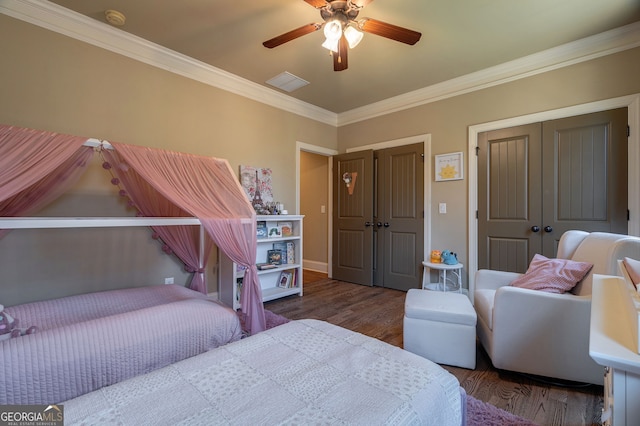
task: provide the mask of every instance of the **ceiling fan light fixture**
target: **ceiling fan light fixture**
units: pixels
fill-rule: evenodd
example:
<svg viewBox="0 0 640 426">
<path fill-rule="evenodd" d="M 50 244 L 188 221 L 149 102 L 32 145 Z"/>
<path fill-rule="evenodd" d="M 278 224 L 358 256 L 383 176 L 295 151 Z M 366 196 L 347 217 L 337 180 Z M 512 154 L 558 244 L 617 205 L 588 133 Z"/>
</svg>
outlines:
<svg viewBox="0 0 640 426">
<path fill-rule="evenodd" d="M 324 34 L 327 40 L 339 40 L 342 35 L 342 23 L 337 20 L 332 20 L 325 23 L 324 28 Z"/>
<path fill-rule="evenodd" d="M 323 47 L 333 52 L 338 52 L 338 45 L 339 39 L 332 40 L 327 38 L 322 44 L 322 48 Z"/>
<path fill-rule="evenodd" d="M 363 33 L 350 25 L 344 31 L 344 35 L 348 42 L 349 48 L 353 49 L 359 44 L 363 37 Z"/>
<path fill-rule="evenodd" d="M 357 19 L 361 9 L 373 0 L 303 0 L 308 4 L 320 11 L 320 16 L 324 22 L 318 23 L 311 23 L 285 33 L 264 42 L 263 45 L 268 48 L 273 48 L 300 37 L 322 29 L 326 38 L 322 45 L 326 49 L 330 50 L 333 61 L 334 71 L 342 71 L 348 69 L 348 51 L 356 47 L 361 41 L 365 32 L 410 45 L 417 43 L 421 37 L 422 33 L 366 17 L 361 19 Z"/>
</svg>

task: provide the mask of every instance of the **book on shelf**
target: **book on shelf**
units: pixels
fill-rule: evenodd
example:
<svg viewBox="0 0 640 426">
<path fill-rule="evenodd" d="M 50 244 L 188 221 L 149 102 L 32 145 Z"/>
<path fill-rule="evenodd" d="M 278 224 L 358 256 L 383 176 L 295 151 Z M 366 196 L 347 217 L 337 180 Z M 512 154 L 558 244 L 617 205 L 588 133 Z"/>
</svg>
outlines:
<svg viewBox="0 0 640 426">
<path fill-rule="evenodd" d="M 257 238 L 267 238 L 267 233 L 268 231 L 266 221 L 257 221 Z"/>
<path fill-rule="evenodd" d="M 270 225 L 266 228 L 268 228 L 268 238 L 278 238 L 282 236 L 282 231 L 280 227 L 275 225 Z"/>
<path fill-rule="evenodd" d="M 258 270 L 265 270 L 274 269 L 278 267 L 278 265 L 270 263 L 257 263 L 256 266 Z"/>
<path fill-rule="evenodd" d="M 281 236 L 285 237 L 294 235 L 293 234 L 293 229 L 292 222 L 277 222 L 277 226 L 281 229 Z"/>
<path fill-rule="evenodd" d="M 282 258 L 281 263 L 284 264 L 288 264 L 288 250 L 287 243 L 285 242 L 277 242 L 273 243 L 272 248 L 275 250 L 280 250 L 281 252 Z"/>
<path fill-rule="evenodd" d="M 278 281 L 278 287 L 283 288 L 290 288 L 293 280 L 293 272 L 289 270 L 283 270 L 285 271 L 281 271 Z"/>
<path fill-rule="evenodd" d="M 296 263 L 295 254 L 295 244 L 293 241 L 290 241 L 286 242 L 286 251 L 285 249 L 286 257 L 286 263 L 289 264 L 294 264 Z M 284 259 L 282 263 L 285 263 Z"/>
<path fill-rule="evenodd" d="M 271 249 L 267 251 L 267 263 L 270 263 L 276 265 L 281 265 L 282 263 L 282 254 L 281 250 Z"/>
<path fill-rule="evenodd" d="M 292 269 L 292 280 L 290 284 L 291 289 L 292 288 L 296 288 L 299 287 L 298 282 L 298 269 Z"/>
</svg>

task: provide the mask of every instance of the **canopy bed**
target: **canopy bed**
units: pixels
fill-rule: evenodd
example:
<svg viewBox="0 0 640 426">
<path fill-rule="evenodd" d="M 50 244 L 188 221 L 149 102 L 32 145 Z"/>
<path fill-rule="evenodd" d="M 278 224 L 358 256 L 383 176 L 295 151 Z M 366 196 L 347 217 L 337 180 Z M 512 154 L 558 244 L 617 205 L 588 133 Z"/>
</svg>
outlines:
<svg viewBox="0 0 640 426">
<path fill-rule="evenodd" d="M 4 125 L 0 125 L 0 237 L 10 229 L 39 226 L 50 227 L 53 222 L 40 222 L 23 218 L 37 211 L 66 191 L 84 171 L 90 158 L 97 152 L 104 158 L 103 166 L 113 177 L 110 182 L 122 188 L 120 194 L 129 198 L 131 204 L 138 212 L 139 219 L 135 226 L 149 225 L 194 275 L 190 288 L 205 293 L 206 289 L 204 278 L 204 262 L 214 243 L 233 261 L 246 268 L 244 290 L 241 295 L 244 317 L 251 333 L 258 333 L 266 328 L 255 259 L 256 239 L 255 212 L 226 160 L 111 142 L 103 142 L 93 139 Z M 86 226 L 131 226 L 132 218 L 108 220 L 104 219 L 82 220 L 70 218 L 61 227 Z M 169 218 L 182 220 L 186 217 L 197 218 L 210 240 L 177 221 L 174 226 L 158 226 L 149 219 L 164 218 L 162 225 L 173 225 Z"/>
<path fill-rule="evenodd" d="M 360 424 L 378 423 L 464 425 L 465 394 L 455 377 L 433 362 L 370 337 L 316 320 L 295 321 L 266 330 L 256 266 L 256 215 L 226 161 L 114 143 L 93 142 L 87 146 L 86 139 L 0 125 L 0 230 L 41 227 L 151 226 L 195 274 L 189 289 L 181 288 L 177 294 L 160 296 L 151 290 L 137 297 L 111 292 L 73 296 L 71 300 L 43 301 L 37 306 L 15 306 L 8 308 L 15 316 L 40 328 L 36 333 L 0 341 L 0 403 L 64 403 L 66 424 L 92 424 L 107 419 L 128 424 L 224 423 L 337 422 Z M 21 218 L 49 200 L 51 192 L 62 192 L 96 148 L 105 158 L 104 166 L 135 204 L 141 218 Z M 205 254 L 204 231 L 233 261 L 246 267 L 241 303 L 251 336 L 238 340 L 232 322 L 227 326 L 230 336 L 210 339 L 225 334 L 212 328 L 222 320 L 205 320 L 205 311 L 215 304 L 206 295 L 203 273 Z M 209 340 L 193 345 L 189 336 L 194 334 L 209 336 Z M 201 224 L 201 233 L 187 231 Z M 187 317 L 203 323 L 199 329 Z"/>
<path fill-rule="evenodd" d="M 142 293 L 132 288 L 124 298 L 119 291 L 96 293 L 9 307 L 4 312 L 24 325 L 37 327 L 35 334 L 0 340 L 0 404 L 25 404 L 58 402 L 163 366 L 240 338 L 240 321 L 234 311 L 207 297 L 204 269 L 214 241 L 231 259 L 247 267 L 247 285 L 243 291 L 244 321 L 251 334 L 264 330 L 264 316 L 259 285 L 250 285 L 256 275 L 255 258 L 255 214 L 226 160 L 222 160 L 132 146 L 9 126 L 0 126 L 0 238 L 12 229 L 143 226 L 150 226 L 161 241 L 183 261 L 186 269 L 193 273 L 190 289 L 182 288 L 180 294 L 166 295 L 166 286 L 147 286 Z M 103 167 L 112 173 L 111 183 L 118 185 L 137 210 L 139 217 L 115 218 L 59 218 L 23 217 L 38 210 L 66 191 L 84 171 L 89 160 L 97 151 L 104 159 Z"/>
</svg>

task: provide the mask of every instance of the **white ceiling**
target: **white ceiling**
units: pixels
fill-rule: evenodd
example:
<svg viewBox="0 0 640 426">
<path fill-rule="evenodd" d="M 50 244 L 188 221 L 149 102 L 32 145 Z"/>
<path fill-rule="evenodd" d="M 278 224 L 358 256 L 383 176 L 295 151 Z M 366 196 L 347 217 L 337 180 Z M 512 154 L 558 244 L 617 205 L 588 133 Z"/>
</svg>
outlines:
<svg viewBox="0 0 640 426">
<path fill-rule="evenodd" d="M 410 46 L 368 33 L 359 45 L 349 52 L 349 67 L 346 71 L 334 72 L 332 58 L 320 44 L 325 40 L 320 30 L 271 49 L 264 48 L 261 42 L 309 23 L 322 22 L 319 12 L 303 0 L 284 0 L 236 1 L 202 0 L 161 1 L 153 0 L 53 0 L 52 2 L 96 20 L 96 25 L 105 25 L 104 10 L 115 9 L 126 15 L 126 24 L 119 29 L 266 87 L 266 81 L 286 71 L 311 83 L 287 95 L 334 113 L 341 113 L 441 83 L 640 21 L 640 0 L 374 0 L 360 12 L 359 18 L 368 17 L 421 32 L 423 37 L 416 45 Z"/>
</svg>

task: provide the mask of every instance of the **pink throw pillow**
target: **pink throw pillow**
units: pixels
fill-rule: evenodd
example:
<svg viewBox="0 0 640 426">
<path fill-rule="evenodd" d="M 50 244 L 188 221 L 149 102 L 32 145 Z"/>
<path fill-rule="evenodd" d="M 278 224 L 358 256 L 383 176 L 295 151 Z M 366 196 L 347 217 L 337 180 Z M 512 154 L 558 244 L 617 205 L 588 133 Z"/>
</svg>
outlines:
<svg viewBox="0 0 640 426">
<path fill-rule="evenodd" d="M 574 261 L 565 259 L 549 259 L 537 253 L 532 260 L 526 273 L 510 283 L 511 286 L 560 294 L 569 291 L 579 283 L 589 272 L 593 266 L 591 263 Z"/>
<path fill-rule="evenodd" d="M 623 264 L 633 283 L 637 288 L 640 283 L 640 261 L 626 257 L 623 260 Z"/>
</svg>

